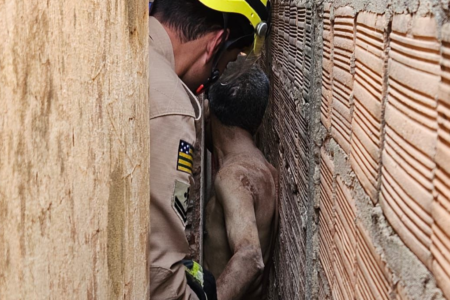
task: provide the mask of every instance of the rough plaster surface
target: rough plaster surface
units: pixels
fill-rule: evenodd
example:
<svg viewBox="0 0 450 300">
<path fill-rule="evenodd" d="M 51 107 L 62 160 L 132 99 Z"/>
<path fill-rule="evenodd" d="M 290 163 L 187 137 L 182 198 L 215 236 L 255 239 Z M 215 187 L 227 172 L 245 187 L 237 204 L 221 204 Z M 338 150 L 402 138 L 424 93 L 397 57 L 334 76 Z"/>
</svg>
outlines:
<svg viewBox="0 0 450 300">
<path fill-rule="evenodd" d="M 260 146 L 272 162 L 280 168 L 281 204 L 289 208 L 289 213 L 282 210 L 280 238 L 276 253 L 276 266 L 272 276 L 271 299 L 442 299 L 449 296 L 450 259 L 448 255 L 449 177 L 446 166 L 450 156 L 448 134 L 448 41 L 449 1 L 372 1 L 340 0 L 332 1 L 274 1 L 272 37 L 263 64 L 272 78 L 272 101 L 259 140 Z M 305 29 L 310 28 L 311 46 L 305 44 Z M 307 200 L 296 200 L 303 188 L 307 188 Z M 303 18 L 303 7 L 311 8 L 312 17 Z M 387 199 L 396 207 L 390 212 L 386 205 Z M 309 64 L 301 60 L 312 54 Z M 296 164 L 306 158 L 306 167 Z"/>
<path fill-rule="evenodd" d="M 205 202 L 209 200 L 204 193 L 205 189 L 206 172 L 204 167 L 205 159 L 204 125 L 204 117 L 200 118 L 202 119 L 195 122 L 197 137 L 197 141 L 194 150 L 196 154 L 194 158 L 193 169 L 194 184 L 190 189 L 190 198 L 187 212 L 186 237 L 188 241 L 190 249 L 190 254 L 189 258 L 201 263 L 203 260 L 203 220 Z"/>
<path fill-rule="evenodd" d="M 0 92 L 1 96 L 0 117 L 0 299 L 148 299 L 147 259 L 149 230 L 149 141 L 147 51 L 148 27 L 148 6 L 146 1 L 102 1 L 88 0 L 79 2 L 0 0 Z"/>
</svg>

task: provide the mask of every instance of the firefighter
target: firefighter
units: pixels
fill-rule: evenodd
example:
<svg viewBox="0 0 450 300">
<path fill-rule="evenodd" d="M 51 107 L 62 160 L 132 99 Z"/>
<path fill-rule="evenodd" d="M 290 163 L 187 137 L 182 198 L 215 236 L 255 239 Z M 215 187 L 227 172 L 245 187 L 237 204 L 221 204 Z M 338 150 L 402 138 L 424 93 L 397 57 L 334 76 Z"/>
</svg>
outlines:
<svg viewBox="0 0 450 300">
<path fill-rule="evenodd" d="M 192 174 L 195 151 L 196 135 L 195 120 L 201 118 L 202 110 L 195 95 L 204 92 L 222 73 L 229 61 L 234 61 L 241 51 L 258 53 L 267 33 L 269 12 L 267 0 L 156 0 L 151 6 L 151 12 L 149 22 L 149 78 L 151 151 L 150 155 L 151 221 L 150 252 L 150 294 L 152 300 L 187 299 L 209 299 L 216 299 L 214 281 L 208 273 L 204 274 L 200 265 L 191 261 L 183 261 L 190 252 L 185 234 L 186 216 L 190 188 L 193 182 Z"/>
</svg>

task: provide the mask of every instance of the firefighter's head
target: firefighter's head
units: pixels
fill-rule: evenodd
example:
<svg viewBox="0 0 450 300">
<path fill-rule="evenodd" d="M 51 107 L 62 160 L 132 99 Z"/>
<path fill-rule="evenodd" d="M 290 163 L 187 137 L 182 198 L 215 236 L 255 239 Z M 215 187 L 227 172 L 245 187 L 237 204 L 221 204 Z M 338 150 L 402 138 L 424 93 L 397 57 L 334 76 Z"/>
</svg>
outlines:
<svg viewBox="0 0 450 300">
<path fill-rule="evenodd" d="M 268 29 L 268 21 L 269 15 L 267 0 L 156 0 L 152 6 L 152 13 L 169 31 L 174 49 L 177 75 L 194 91 L 201 92 L 203 88 L 217 80 L 230 61 L 234 61 L 240 52 L 252 52 L 257 54 L 260 50 Z M 176 53 L 180 50 L 184 53 Z"/>
</svg>

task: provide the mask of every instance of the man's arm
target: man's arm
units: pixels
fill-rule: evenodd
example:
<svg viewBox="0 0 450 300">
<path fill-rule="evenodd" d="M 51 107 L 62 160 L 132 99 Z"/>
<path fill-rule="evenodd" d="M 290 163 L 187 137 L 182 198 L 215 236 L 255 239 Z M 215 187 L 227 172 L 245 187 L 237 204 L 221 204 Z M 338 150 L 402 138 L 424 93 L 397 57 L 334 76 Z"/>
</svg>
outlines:
<svg viewBox="0 0 450 300">
<path fill-rule="evenodd" d="M 239 299 L 245 293 L 249 286 L 264 269 L 264 265 L 263 261 L 256 220 L 253 198 L 249 187 L 244 186 L 243 182 L 248 182 L 245 177 L 245 170 L 234 170 L 230 167 L 226 170 L 222 170 L 218 174 L 215 184 L 217 200 L 222 204 L 224 210 L 226 229 L 229 245 L 234 254 L 217 281 L 218 300 L 235 299 Z"/>
</svg>

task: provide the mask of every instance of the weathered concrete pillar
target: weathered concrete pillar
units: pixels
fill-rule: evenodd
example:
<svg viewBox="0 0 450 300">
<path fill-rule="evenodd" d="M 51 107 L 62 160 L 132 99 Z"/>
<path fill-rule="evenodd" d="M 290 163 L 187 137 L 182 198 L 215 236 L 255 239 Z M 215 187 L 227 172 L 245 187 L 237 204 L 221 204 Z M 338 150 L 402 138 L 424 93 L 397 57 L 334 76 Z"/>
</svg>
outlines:
<svg viewBox="0 0 450 300">
<path fill-rule="evenodd" d="M 148 3 L 143 0 L 123 0 L 111 1 L 89 0 L 76 1 L 0 0 L 0 131 L 0 299 L 148 299 L 147 250 L 149 231 L 149 140 L 147 52 L 148 38 Z"/>
</svg>

